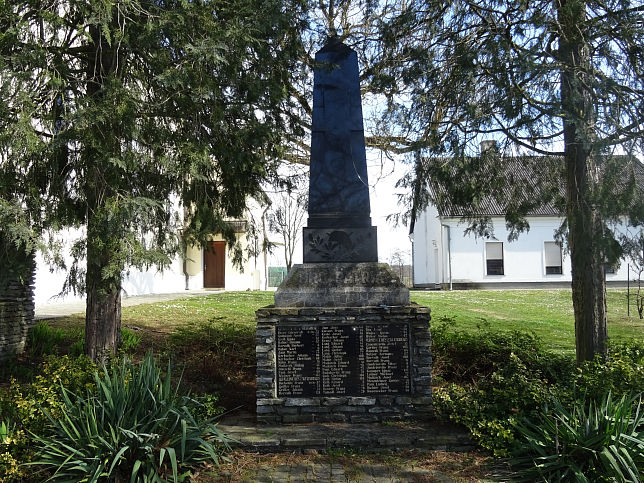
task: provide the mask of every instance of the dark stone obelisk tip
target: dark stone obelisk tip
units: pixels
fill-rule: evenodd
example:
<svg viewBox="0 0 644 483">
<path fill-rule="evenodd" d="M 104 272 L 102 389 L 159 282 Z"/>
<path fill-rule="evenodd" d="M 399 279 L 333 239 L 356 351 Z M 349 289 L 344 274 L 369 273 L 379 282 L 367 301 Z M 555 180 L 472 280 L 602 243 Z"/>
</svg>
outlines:
<svg viewBox="0 0 644 483">
<path fill-rule="evenodd" d="M 309 193 L 308 225 L 304 230 L 304 263 L 329 262 L 377 262 L 377 249 L 376 228 L 371 225 L 369 193 L 357 54 L 333 35 L 315 57 L 312 128 Z"/>
<path fill-rule="evenodd" d="M 340 37 L 336 35 L 333 35 L 328 37 L 324 45 L 318 54 L 322 54 L 331 52 L 342 53 L 348 55 L 354 51 L 349 47 L 341 41 Z"/>
</svg>

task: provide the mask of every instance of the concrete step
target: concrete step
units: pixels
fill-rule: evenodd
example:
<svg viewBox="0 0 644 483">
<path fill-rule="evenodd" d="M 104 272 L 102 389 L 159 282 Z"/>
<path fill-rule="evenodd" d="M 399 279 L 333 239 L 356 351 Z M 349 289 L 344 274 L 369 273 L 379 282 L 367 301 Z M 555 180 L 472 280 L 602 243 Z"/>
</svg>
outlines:
<svg viewBox="0 0 644 483">
<path fill-rule="evenodd" d="M 391 451 L 405 449 L 418 449 L 452 451 L 469 451 L 475 448 L 468 431 L 464 427 L 448 423 L 430 422 L 415 423 L 407 422 L 352 424 L 340 423 L 324 423 L 300 424 L 273 426 L 256 424 L 250 420 L 242 418 L 238 420 L 228 417 L 218 425 L 219 430 L 236 440 L 231 446 L 249 451 L 262 453 L 285 452 L 305 452 L 314 450 L 320 452 L 336 449 L 351 449 L 370 452 Z"/>
</svg>

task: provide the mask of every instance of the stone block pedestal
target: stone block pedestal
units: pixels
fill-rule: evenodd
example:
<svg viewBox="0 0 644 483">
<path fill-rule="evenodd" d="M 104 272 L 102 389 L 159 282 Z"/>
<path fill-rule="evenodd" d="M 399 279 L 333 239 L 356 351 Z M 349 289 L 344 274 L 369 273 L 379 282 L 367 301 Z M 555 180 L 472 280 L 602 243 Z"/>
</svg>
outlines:
<svg viewBox="0 0 644 483">
<path fill-rule="evenodd" d="M 400 306 L 326 307 L 266 307 L 257 311 L 257 421 L 268 423 L 345 422 L 359 423 L 398 420 L 425 420 L 431 418 L 431 341 L 429 329 L 430 308 L 409 304 Z"/>
<path fill-rule="evenodd" d="M 275 307 L 346 307 L 393 306 L 404 306 L 409 304 L 409 291 L 394 273 L 387 264 L 363 262 L 359 263 L 308 263 L 295 265 L 275 293 Z"/>
</svg>

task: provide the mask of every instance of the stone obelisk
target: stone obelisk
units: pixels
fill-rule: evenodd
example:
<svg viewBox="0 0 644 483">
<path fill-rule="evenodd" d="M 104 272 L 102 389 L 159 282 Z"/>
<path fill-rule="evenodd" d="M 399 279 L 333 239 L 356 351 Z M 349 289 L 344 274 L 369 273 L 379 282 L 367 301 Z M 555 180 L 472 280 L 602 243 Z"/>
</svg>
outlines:
<svg viewBox="0 0 644 483">
<path fill-rule="evenodd" d="M 386 264 L 377 262 L 377 232 L 371 221 L 357 53 L 335 38 L 331 38 L 315 57 L 308 224 L 304 231 L 304 263 L 293 267 L 275 294 L 275 305 L 257 310 L 257 420 L 268 423 L 327 422 L 375 422 L 387 420 L 424 419 L 431 415 L 431 359 L 428 308 L 410 304 L 408 290 Z"/>
<path fill-rule="evenodd" d="M 327 262 L 377 262 L 377 230 L 371 225 L 369 192 L 357 54 L 333 36 L 315 58 L 318 67 L 314 73 L 313 110 L 311 143 L 308 224 L 303 233 L 304 243 L 304 263 Z"/>
<path fill-rule="evenodd" d="M 315 58 L 309 191 L 308 224 L 303 230 L 303 265 L 295 265 L 275 294 L 275 306 L 350 306 L 405 305 L 409 303 L 409 291 L 391 271 L 387 264 L 377 264 L 377 228 L 371 225 L 369 191 L 357 53 L 335 37 L 331 37 Z"/>
</svg>

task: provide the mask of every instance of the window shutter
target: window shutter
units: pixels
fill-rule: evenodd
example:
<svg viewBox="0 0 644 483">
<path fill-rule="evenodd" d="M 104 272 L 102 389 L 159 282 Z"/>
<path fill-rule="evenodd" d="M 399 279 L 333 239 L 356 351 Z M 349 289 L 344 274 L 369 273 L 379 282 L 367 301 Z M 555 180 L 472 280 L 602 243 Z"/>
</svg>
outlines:
<svg viewBox="0 0 644 483">
<path fill-rule="evenodd" d="M 555 242 L 545 242 L 544 245 L 545 254 L 545 258 L 546 274 L 562 274 L 562 261 L 561 248 L 559 244 Z"/>
<path fill-rule="evenodd" d="M 488 260 L 493 259 L 503 259 L 503 242 L 488 242 L 486 245 L 486 252 Z"/>
</svg>

